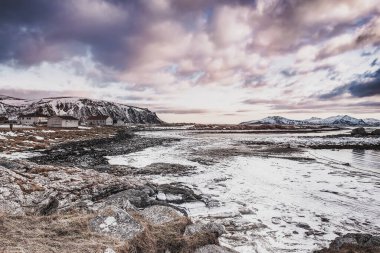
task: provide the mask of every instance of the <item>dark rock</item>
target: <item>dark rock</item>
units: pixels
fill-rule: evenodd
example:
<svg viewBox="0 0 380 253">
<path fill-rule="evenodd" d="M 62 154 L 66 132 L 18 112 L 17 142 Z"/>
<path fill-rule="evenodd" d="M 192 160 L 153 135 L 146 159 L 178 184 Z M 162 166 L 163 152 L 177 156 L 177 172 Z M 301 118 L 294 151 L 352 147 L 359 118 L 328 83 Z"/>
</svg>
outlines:
<svg viewBox="0 0 380 253">
<path fill-rule="evenodd" d="M 329 222 L 330 220 L 329 219 L 325 217 L 321 217 L 321 221 L 324 222 Z"/>
<path fill-rule="evenodd" d="M 343 252 L 366 252 L 371 253 L 380 252 L 380 236 L 377 236 L 369 234 L 354 233 L 350 233 L 342 236 L 338 237 L 332 241 L 328 248 L 327 248 L 314 252 L 317 253 Z"/>
<path fill-rule="evenodd" d="M 380 136 L 380 129 L 375 129 L 375 130 L 371 132 L 371 135 Z"/>
<path fill-rule="evenodd" d="M 50 215 L 57 211 L 59 205 L 59 201 L 54 197 L 51 197 L 46 205 L 42 206 L 39 211 L 39 214 L 44 215 Z"/>
<path fill-rule="evenodd" d="M 359 127 L 361 128 L 356 128 L 351 131 L 351 135 L 354 136 L 366 136 L 367 134 L 367 133 L 363 127 Z"/>
<path fill-rule="evenodd" d="M 312 228 L 306 223 L 297 223 L 296 226 L 302 228 L 306 230 L 310 230 Z"/>
</svg>

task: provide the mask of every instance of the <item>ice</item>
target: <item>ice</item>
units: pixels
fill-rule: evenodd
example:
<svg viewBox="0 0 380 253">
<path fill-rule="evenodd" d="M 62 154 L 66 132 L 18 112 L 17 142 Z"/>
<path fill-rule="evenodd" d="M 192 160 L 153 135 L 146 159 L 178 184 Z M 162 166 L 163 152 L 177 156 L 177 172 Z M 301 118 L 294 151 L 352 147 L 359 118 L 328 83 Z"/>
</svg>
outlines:
<svg viewBox="0 0 380 253">
<path fill-rule="evenodd" d="M 210 157 L 208 150 L 245 150 L 244 141 L 264 141 L 274 145 L 290 144 L 300 146 L 331 143 L 342 144 L 360 143 L 365 144 L 371 143 L 378 144 L 380 138 L 355 138 L 351 137 L 337 138 L 333 137 L 268 134 L 204 134 L 188 131 L 160 131 L 141 133 L 145 136 L 182 138 L 180 142 L 175 142 L 170 145 L 153 147 L 131 154 L 108 158 L 111 164 L 128 165 L 140 167 L 159 162 L 165 162 L 196 166 L 197 172 L 187 177 L 162 176 L 152 177 L 155 183 L 181 182 L 199 191 L 214 202 L 208 204 L 197 202 L 183 204 L 193 219 L 212 220 L 228 225 L 230 231 L 220 239 L 222 243 L 242 252 L 308 252 L 326 245 L 340 233 L 357 232 L 374 233 L 380 230 L 380 190 L 377 186 L 380 182 L 380 169 L 359 161 L 355 163 L 350 157 L 352 150 L 312 150 L 305 147 L 301 156 L 316 159 L 303 161 L 260 156 L 253 154 L 249 155 L 236 153 L 230 156 L 226 153 Z M 366 151 L 367 158 L 362 158 L 369 162 L 373 157 L 375 164 L 379 156 L 379 151 Z M 194 156 L 211 159 L 214 162 L 207 165 L 193 161 Z"/>
</svg>

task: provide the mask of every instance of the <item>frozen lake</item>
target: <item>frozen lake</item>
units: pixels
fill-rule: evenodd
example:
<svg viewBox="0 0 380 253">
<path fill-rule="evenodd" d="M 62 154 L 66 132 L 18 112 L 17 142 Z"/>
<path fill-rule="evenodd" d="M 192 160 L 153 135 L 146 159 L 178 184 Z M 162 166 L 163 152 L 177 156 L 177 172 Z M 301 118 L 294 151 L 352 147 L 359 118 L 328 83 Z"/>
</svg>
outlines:
<svg viewBox="0 0 380 253">
<path fill-rule="evenodd" d="M 181 182 L 194 188 L 210 199 L 210 203 L 193 203 L 185 205 L 193 219 L 212 220 L 224 224 L 228 233 L 222 237 L 221 242 L 241 252 L 308 252 L 326 245 L 338 235 L 350 232 L 359 232 L 374 233 L 380 231 L 380 150 L 359 150 L 315 149 L 305 148 L 304 144 L 317 143 L 356 143 L 367 142 L 380 145 L 380 138 L 323 138 L 323 134 L 205 134 L 188 131 L 141 132 L 144 136 L 161 137 L 176 137 L 182 140 L 163 146 L 157 146 L 127 155 L 109 157 L 109 162 L 113 164 L 140 167 L 159 162 L 173 163 L 196 166 L 196 172 L 186 177 L 164 176 L 150 176 L 156 183 Z M 269 144 L 258 146 L 249 144 L 250 141 L 264 141 Z M 276 149 L 282 145 L 290 148 Z"/>
</svg>

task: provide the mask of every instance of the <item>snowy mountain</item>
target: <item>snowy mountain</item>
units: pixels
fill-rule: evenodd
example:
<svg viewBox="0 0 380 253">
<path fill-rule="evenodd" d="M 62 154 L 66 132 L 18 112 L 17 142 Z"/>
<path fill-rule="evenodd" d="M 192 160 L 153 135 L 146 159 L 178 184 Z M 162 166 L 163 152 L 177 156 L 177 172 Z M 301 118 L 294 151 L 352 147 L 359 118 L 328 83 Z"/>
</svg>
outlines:
<svg viewBox="0 0 380 253">
<path fill-rule="evenodd" d="M 260 120 L 256 120 L 245 122 L 240 123 L 243 124 L 262 124 L 279 125 L 295 125 L 306 124 L 306 122 L 295 120 L 288 119 L 284 117 L 278 116 L 269 116 L 271 117 L 267 117 Z"/>
<path fill-rule="evenodd" d="M 20 114 L 33 113 L 38 112 L 49 116 L 56 115 L 68 115 L 73 116 L 82 120 L 90 116 L 103 115 L 111 116 L 114 120 L 122 120 L 129 123 L 141 123 L 158 124 L 163 123 L 154 112 L 147 109 L 107 101 L 83 98 L 69 97 L 47 98 L 36 100 L 26 100 L 4 96 L 0 96 L 0 115 L 5 115 L 9 117 L 14 117 Z"/>
<path fill-rule="evenodd" d="M 351 126 L 366 125 L 366 122 L 365 122 L 361 119 L 354 118 L 347 115 L 336 115 L 338 116 L 334 116 L 323 119 L 318 123 L 316 124 L 331 125 L 347 125 Z"/>
<path fill-rule="evenodd" d="M 380 126 L 380 120 L 372 118 L 367 118 L 365 119 L 362 120 L 368 125 L 375 126 Z"/>
<path fill-rule="evenodd" d="M 243 124 L 264 124 L 287 125 L 319 125 L 354 126 L 380 126 L 380 120 L 372 119 L 359 119 L 345 115 L 338 115 L 330 117 L 324 119 L 315 117 L 303 120 L 293 120 L 278 116 L 273 116 L 264 118 L 260 120 L 256 120 L 240 123 Z"/>
</svg>

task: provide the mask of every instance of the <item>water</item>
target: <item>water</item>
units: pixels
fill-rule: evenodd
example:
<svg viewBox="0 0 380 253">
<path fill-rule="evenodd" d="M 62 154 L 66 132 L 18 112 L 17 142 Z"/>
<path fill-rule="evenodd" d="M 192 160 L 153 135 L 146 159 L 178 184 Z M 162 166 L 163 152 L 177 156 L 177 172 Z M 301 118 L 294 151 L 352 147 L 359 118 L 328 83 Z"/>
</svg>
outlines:
<svg viewBox="0 0 380 253">
<path fill-rule="evenodd" d="M 210 196 L 219 204 L 208 208 L 202 203 L 192 203 L 184 205 L 194 220 L 212 221 L 219 222 L 226 226 L 228 233 L 221 238 L 221 242 L 241 252 L 308 252 L 325 246 L 340 233 L 359 232 L 374 233 L 380 231 L 380 179 L 379 168 L 380 158 L 379 151 L 364 150 L 314 150 L 303 147 L 300 152 L 275 154 L 271 156 L 261 156 L 249 146 L 245 145 L 244 141 L 264 140 L 274 144 L 304 145 L 306 143 L 363 143 L 367 142 L 378 143 L 379 139 L 365 139 L 357 138 L 331 139 L 321 138 L 320 134 L 304 136 L 295 134 L 200 134 L 188 131 L 173 131 L 169 132 L 147 132 L 142 135 L 157 137 L 178 137 L 182 140 L 166 146 L 153 147 L 131 154 L 109 158 L 112 164 L 125 164 L 140 167 L 157 162 L 175 163 L 196 166 L 198 172 L 186 177 L 166 176 L 151 176 L 149 179 L 157 183 L 181 182 L 193 187 L 205 195 Z M 309 158 L 307 159 L 287 159 L 290 158 Z"/>
<path fill-rule="evenodd" d="M 315 150 L 310 152 L 320 159 L 326 160 L 328 162 L 334 162 L 344 164 L 342 163 L 347 163 L 354 168 L 362 170 L 368 170 L 380 173 L 380 150 L 351 149 L 346 150 Z"/>
</svg>

